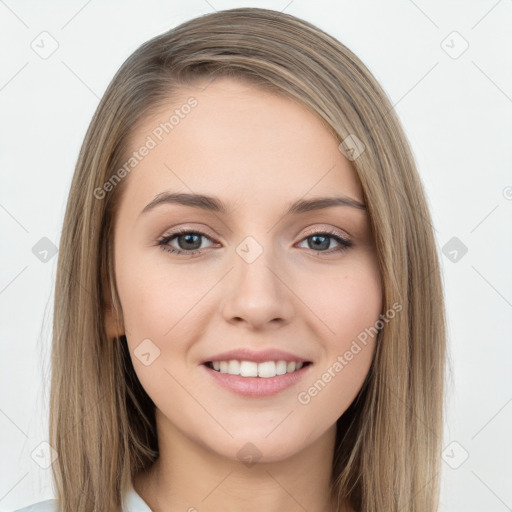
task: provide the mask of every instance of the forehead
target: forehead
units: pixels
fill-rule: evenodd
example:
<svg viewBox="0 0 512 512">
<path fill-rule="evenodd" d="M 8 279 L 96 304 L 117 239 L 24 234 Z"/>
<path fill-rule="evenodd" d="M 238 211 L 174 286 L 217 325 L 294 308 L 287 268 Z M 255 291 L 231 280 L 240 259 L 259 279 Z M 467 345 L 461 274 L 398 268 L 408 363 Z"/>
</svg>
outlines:
<svg viewBox="0 0 512 512">
<path fill-rule="evenodd" d="M 268 91 L 242 81 L 219 77 L 211 83 L 200 82 L 179 90 L 173 97 L 140 123 L 132 133 L 129 142 L 129 155 L 145 146 L 152 146 L 129 174 L 126 192 L 132 202 L 148 201 L 165 190 L 205 193 L 239 201 L 287 202 L 308 195 L 323 195 L 337 191 L 362 202 L 362 192 L 359 180 L 350 163 L 338 149 L 338 142 L 320 118 L 306 107 L 295 100 Z"/>
</svg>

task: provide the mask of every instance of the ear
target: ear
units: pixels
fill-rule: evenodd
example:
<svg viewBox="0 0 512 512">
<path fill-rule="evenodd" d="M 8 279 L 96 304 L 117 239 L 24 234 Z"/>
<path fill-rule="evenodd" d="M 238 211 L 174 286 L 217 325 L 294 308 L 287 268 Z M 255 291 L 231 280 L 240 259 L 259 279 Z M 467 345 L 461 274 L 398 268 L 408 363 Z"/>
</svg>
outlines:
<svg viewBox="0 0 512 512">
<path fill-rule="evenodd" d="M 122 320 L 119 315 L 117 311 L 113 308 L 110 302 L 106 307 L 104 312 L 105 326 L 106 331 L 109 339 L 113 339 L 121 336 L 125 334 Z"/>
<path fill-rule="evenodd" d="M 110 252 L 111 248 L 109 244 L 107 247 L 107 253 L 102 262 L 101 267 L 102 295 L 102 309 L 104 317 L 104 322 L 106 334 L 109 339 L 115 339 L 124 335 L 124 322 L 122 316 L 121 306 L 114 307 L 114 303 L 113 305 L 115 294 L 115 284 L 111 278 L 115 271 L 108 272 L 108 267 L 110 267 Z M 115 302 L 118 303 L 118 299 Z"/>
<path fill-rule="evenodd" d="M 114 339 L 123 335 L 124 335 L 124 322 L 122 316 L 121 306 L 114 307 L 113 303 L 114 291 L 112 287 L 112 284 L 105 276 L 103 280 L 105 285 L 103 289 L 104 290 L 102 299 L 105 329 L 108 339 Z"/>
</svg>

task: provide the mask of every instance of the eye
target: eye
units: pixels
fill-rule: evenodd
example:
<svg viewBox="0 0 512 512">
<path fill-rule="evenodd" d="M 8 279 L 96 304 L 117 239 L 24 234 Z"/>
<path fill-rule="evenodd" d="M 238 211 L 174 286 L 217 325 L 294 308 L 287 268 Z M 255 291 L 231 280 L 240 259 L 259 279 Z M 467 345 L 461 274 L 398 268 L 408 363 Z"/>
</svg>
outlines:
<svg viewBox="0 0 512 512">
<path fill-rule="evenodd" d="M 159 240 L 158 245 L 165 251 L 170 253 L 182 255 L 185 254 L 189 256 L 202 252 L 201 243 L 201 238 L 205 238 L 211 241 L 211 238 L 204 233 L 199 231 L 195 231 L 183 228 L 171 234 L 166 235 Z M 171 241 L 177 241 L 179 248 L 169 245 Z"/>
<path fill-rule="evenodd" d="M 211 237 L 200 231 L 182 228 L 159 239 L 158 245 L 163 250 L 172 254 L 192 256 L 196 254 L 201 253 L 204 249 L 201 242 L 202 238 L 212 241 Z M 316 231 L 303 238 L 300 244 L 310 240 L 307 248 L 322 255 L 336 253 L 340 253 L 353 246 L 353 242 L 342 237 L 338 232 L 324 229 Z M 330 247 L 333 240 L 338 245 L 333 248 Z M 172 242 L 176 242 L 178 247 L 171 245 Z"/>
<path fill-rule="evenodd" d="M 339 253 L 344 251 L 353 246 L 353 242 L 342 237 L 338 232 L 331 230 L 327 230 L 323 230 L 315 231 L 304 238 L 302 243 L 305 241 L 311 240 L 312 241 L 307 243 L 308 247 L 316 252 L 323 254 Z M 337 246 L 333 248 L 329 248 L 332 240 L 334 240 Z M 317 249 L 322 249 L 319 251 L 315 250 Z"/>
</svg>

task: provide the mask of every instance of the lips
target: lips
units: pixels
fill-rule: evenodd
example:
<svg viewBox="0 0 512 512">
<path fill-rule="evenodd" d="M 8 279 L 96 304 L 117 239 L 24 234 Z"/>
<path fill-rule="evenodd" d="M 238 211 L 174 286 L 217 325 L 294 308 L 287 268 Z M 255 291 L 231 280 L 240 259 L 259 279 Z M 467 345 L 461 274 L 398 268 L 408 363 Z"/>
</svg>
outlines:
<svg viewBox="0 0 512 512">
<path fill-rule="evenodd" d="M 213 369 L 206 364 L 199 366 L 200 370 L 205 373 L 206 377 L 211 380 L 210 382 L 244 398 L 251 398 L 255 399 L 262 398 L 267 398 L 285 391 L 286 389 L 296 387 L 300 381 L 310 374 L 312 364 L 306 364 L 299 369 L 292 372 L 267 378 L 236 375 L 232 375 L 228 373 L 222 373 Z"/>
</svg>

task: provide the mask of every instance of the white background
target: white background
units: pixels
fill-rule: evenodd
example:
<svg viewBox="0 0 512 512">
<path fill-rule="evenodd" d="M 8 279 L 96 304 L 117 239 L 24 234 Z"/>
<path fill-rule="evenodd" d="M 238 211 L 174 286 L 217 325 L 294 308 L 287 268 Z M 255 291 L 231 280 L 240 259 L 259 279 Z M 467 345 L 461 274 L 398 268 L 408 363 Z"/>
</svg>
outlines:
<svg viewBox="0 0 512 512">
<path fill-rule="evenodd" d="M 188 19 L 208 12 L 243 6 L 264 7 L 284 11 L 310 21 L 339 39 L 358 55 L 378 79 L 390 97 L 409 137 L 431 207 L 442 267 L 448 311 L 448 339 L 451 364 L 446 403 L 441 511 L 487 512 L 512 510 L 512 347 L 510 334 L 512 330 L 512 215 L 512 2 L 508 0 L 457 1 L 391 0 L 384 2 L 356 1 L 290 1 L 245 2 L 216 0 L 123 2 L 90 0 L 39 2 L 0 0 L 0 167 L 1 177 L 0 200 L 1 250 L 0 281 L 1 342 L 0 447 L 0 510 L 9 510 L 53 496 L 49 469 L 42 469 L 30 455 L 44 452 L 47 424 L 52 303 L 57 256 L 43 264 L 31 250 L 43 236 L 58 245 L 68 190 L 82 139 L 100 98 L 118 67 L 140 44 Z M 56 51 L 44 60 L 32 48 L 44 30 L 59 43 Z M 455 236 L 467 247 L 467 253 L 453 263 L 441 250 Z M 462 55 L 463 39 L 470 45 Z"/>
</svg>

